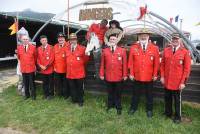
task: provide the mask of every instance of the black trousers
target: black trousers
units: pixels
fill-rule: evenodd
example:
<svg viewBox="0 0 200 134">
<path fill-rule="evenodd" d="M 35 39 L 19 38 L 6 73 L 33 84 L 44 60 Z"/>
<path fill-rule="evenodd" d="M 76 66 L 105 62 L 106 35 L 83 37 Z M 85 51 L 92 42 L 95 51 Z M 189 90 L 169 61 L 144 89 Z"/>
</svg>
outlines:
<svg viewBox="0 0 200 134">
<path fill-rule="evenodd" d="M 153 82 L 148 82 L 134 81 L 134 87 L 132 96 L 131 109 L 136 110 L 137 110 L 140 97 L 141 91 L 142 90 L 146 91 L 145 92 L 146 100 L 146 111 L 152 111 L 153 109 L 153 92 L 152 94 L 153 86 Z"/>
<path fill-rule="evenodd" d="M 55 91 L 56 95 L 66 97 L 66 98 L 69 97 L 70 93 L 69 84 L 67 79 L 66 78 L 66 73 L 58 73 L 54 72 L 54 77 Z"/>
<path fill-rule="evenodd" d="M 107 90 L 108 94 L 108 98 L 107 107 L 110 108 L 114 107 L 118 110 L 121 110 L 122 109 L 121 102 L 121 96 L 122 86 L 122 82 L 108 82 L 107 80 L 106 84 L 107 82 L 107 88 L 108 88 Z"/>
<path fill-rule="evenodd" d="M 32 73 L 22 73 L 23 81 L 23 83 L 25 87 L 25 95 L 26 97 L 30 97 L 31 96 L 32 98 L 36 98 L 36 91 L 34 82 L 35 78 L 35 73 L 34 72 Z M 30 93 L 31 90 L 31 94 Z"/>
<path fill-rule="evenodd" d="M 93 50 L 94 66 L 95 66 L 95 75 L 98 80 L 99 78 L 99 70 L 101 58 L 101 53 L 102 49 L 100 47 L 99 50 Z"/>
<path fill-rule="evenodd" d="M 83 86 L 83 79 L 68 79 L 70 90 L 70 94 L 72 98 L 72 102 L 77 103 L 83 103 L 84 102 L 83 97 L 84 93 Z"/>
<path fill-rule="evenodd" d="M 175 115 L 175 119 L 181 119 L 181 91 L 179 90 L 171 90 L 165 89 L 165 114 L 168 116 L 172 116 L 173 111 L 172 109 L 173 99 L 174 99 Z"/>
<path fill-rule="evenodd" d="M 41 74 L 43 83 L 43 87 L 44 97 L 53 96 L 54 96 L 54 88 L 53 77 L 53 73 L 51 74 Z"/>
</svg>

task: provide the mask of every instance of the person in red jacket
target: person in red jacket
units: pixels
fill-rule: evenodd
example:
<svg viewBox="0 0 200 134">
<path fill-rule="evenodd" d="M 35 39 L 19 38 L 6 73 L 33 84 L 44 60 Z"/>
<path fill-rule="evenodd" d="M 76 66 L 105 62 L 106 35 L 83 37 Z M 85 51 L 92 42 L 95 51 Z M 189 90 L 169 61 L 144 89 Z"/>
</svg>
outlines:
<svg viewBox="0 0 200 134">
<path fill-rule="evenodd" d="M 130 79 L 135 81 L 134 86 L 132 100 L 130 109 L 129 114 L 134 114 L 138 107 L 140 93 L 141 89 L 145 89 L 146 99 L 146 105 L 147 117 L 150 118 L 153 116 L 152 109 L 153 111 L 153 97 L 152 93 L 153 87 L 153 81 L 156 81 L 159 67 L 159 51 L 158 47 L 153 44 L 154 43 L 149 42 L 149 32 L 147 31 L 141 31 L 138 35 L 139 43 L 136 43 L 131 46 L 129 56 L 128 66 L 130 70 Z"/>
<path fill-rule="evenodd" d="M 98 39 L 98 43 L 96 42 L 94 47 L 92 52 L 93 52 L 93 56 L 95 69 L 95 73 L 94 78 L 97 78 L 99 81 L 99 70 L 101 54 L 102 48 L 104 48 L 106 46 L 104 41 L 104 37 L 107 30 L 108 30 L 107 23 L 108 25 L 108 21 L 106 19 L 102 19 L 100 23 L 96 24 L 95 23 L 90 26 L 86 36 L 86 40 L 88 41 L 87 49 L 86 50 L 90 47 L 90 44 L 93 40 L 96 35 Z"/>
<path fill-rule="evenodd" d="M 101 55 L 100 73 L 99 75 L 101 80 L 105 80 L 107 84 L 108 90 L 108 97 L 107 110 L 108 112 L 110 108 L 115 107 L 116 107 L 117 111 L 117 114 L 120 115 L 121 113 L 122 108 L 121 103 L 121 98 L 122 82 L 126 80 L 127 78 L 127 61 L 126 50 L 123 48 L 117 46 L 117 34 L 111 34 L 108 39 L 110 44 L 111 44 L 109 48 L 107 48 L 103 49 L 102 56 Z"/>
<path fill-rule="evenodd" d="M 86 38 L 89 42 L 91 35 L 91 33 L 95 33 L 95 34 L 98 38 L 101 45 L 105 44 L 104 43 L 104 36 L 107 30 L 108 30 L 107 23 L 108 25 L 108 21 L 105 19 L 103 19 L 99 24 L 95 24 L 95 23 L 90 26 L 86 36 Z"/>
<path fill-rule="evenodd" d="M 181 121 L 181 90 L 185 88 L 185 84 L 188 78 L 190 73 L 191 59 L 189 53 L 189 51 L 182 46 L 180 42 L 179 35 L 180 34 L 174 33 L 172 36 L 172 42 L 170 46 L 170 47 L 165 48 L 164 51 L 162 58 L 160 72 L 161 70 L 161 82 L 164 86 L 165 90 L 165 114 L 166 116 L 171 118 L 172 116 L 172 101 L 174 97 L 175 105 L 175 115 L 174 119 L 173 119 L 175 123 L 180 123 Z"/>
<path fill-rule="evenodd" d="M 22 73 L 23 81 L 25 88 L 25 99 L 31 98 L 29 97 L 31 96 L 34 101 L 36 98 L 36 91 L 34 83 L 36 67 L 36 49 L 35 45 L 31 44 L 29 41 L 29 37 L 27 35 L 23 35 L 21 39 L 22 39 L 22 45 L 18 45 L 17 48 L 17 52 L 18 58 L 20 61 L 20 68 Z M 31 90 L 31 94 L 30 94 L 29 89 Z"/>
<path fill-rule="evenodd" d="M 44 98 L 47 99 L 51 99 L 54 95 L 53 72 L 53 65 L 54 57 L 53 48 L 52 46 L 48 44 L 47 37 L 48 36 L 43 35 L 41 36 L 40 37 L 40 43 L 42 44 L 41 46 L 37 48 L 37 65 L 39 69 L 39 72 L 42 76 L 43 86 Z"/>
<path fill-rule="evenodd" d="M 65 40 L 66 35 L 61 32 L 60 31 L 57 35 L 58 43 L 54 45 L 54 77 L 55 91 L 57 95 L 61 97 L 62 96 L 66 99 L 68 98 L 70 93 L 69 94 L 68 81 L 66 79 L 66 48 L 69 45 Z"/>
<path fill-rule="evenodd" d="M 83 101 L 84 103 L 83 96 L 83 80 L 85 77 L 85 68 L 86 62 L 87 62 L 89 57 L 86 55 L 85 54 L 85 50 L 86 48 L 77 43 L 77 38 L 76 34 L 72 33 L 71 32 L 69 39 L 69 43 L 71 44 L 67 46 L 66 53 L 66 78 L 68 79 L 69 83 L 70 90 L 70 94 L 72 98 L 72 102 L 74 103 L 78 103 L 80 105 L 78 106 L 83 106 Z"/>
</svg>

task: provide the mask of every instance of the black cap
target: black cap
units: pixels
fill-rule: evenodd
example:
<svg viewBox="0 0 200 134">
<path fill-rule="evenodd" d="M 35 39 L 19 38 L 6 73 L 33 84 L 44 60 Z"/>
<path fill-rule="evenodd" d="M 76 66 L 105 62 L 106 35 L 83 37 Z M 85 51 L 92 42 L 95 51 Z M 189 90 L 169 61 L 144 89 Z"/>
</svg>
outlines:
<svg viewBox="0 0 200 134">
<path fill-rule="evenodd" d="M 111 25 L 112 24 L 116 24 L 114 25 L 119 26 L 120 25 L 118 21 L 116 20 L 111 20 L 109 23 L 110 27 Z"/>
<path fill-rule="evenodd" d="M 66 37 L 66 35 L 64 33 L 60 32 L 57 34 L 57 38 L 60 37 Z"/>
<path fill-rule="evenodd" d="M 179 39 L 180 37 L 179 33 L 173 33 L 172 35 L 172 39 Z"/>
</svg>

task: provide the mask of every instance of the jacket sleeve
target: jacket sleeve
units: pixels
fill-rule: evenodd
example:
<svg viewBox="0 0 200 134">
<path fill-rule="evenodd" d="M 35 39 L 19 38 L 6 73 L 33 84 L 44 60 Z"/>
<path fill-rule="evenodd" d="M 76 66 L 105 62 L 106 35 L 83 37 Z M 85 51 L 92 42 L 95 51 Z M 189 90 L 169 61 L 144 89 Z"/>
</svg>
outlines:
<svg viewBox="0 0 200 134">
<path fill-rule="evenodd" d="M 117 43 L 119 43 L 121 39 L 122 38 L 124 33 L 122 32 L 124 31 L 121 31 L 118 36 L 117 41 Z"/>
<path fill-rule="evenodd" d="M 83 51 L 84 57 L 83 58 L 85 66 L 87 64 L 89 60 L 89 56 L 85 54 L 85 52 L 86 48 L 84 46 Z"/>
<path fill-rule="evenodd" d="M 161 77 L 164 77 L 165 63 L 165 51 L 164 49 L 162 56 L 160 69 L 160 73 Z"/>
<path fill-rule="evenodd" d="M 100 70 L 99 75 L 100 77 L 104 77 L 105 65 L 105 55 L 104 57 L 105 53 L 104 55 L 105 51 L 103 49 L 102 52 L 101 59 Z"/>
<path fill-rule="evenodd" d="M 133 76 L 134 76 L 134 72 L 133 59 L 133 53 L 132 55 L 133 51 L 133 48 L 131 47 L 130 49 L 128 61 L 128 67 L 130 71 L 130 75 Z"/>
<path fill-rule="evenodd" d="M 187 51 L 184 57 L 184 66 L 183 64 L 184 68 L 183 73 L 181 81 L 181 84 L 186 83 L 187 80 L 189 76 L 191 68 L 191 60 L 190 56 L 189 51 Z"/>
<path fill-rule="evenodd" d="M 39 54 L 39 48 L 37 48 L 37 65 L 41 65 L 41 62 Z"/>
<path fill-rule="evenodd" d="M 128 73 L 126 72 L 128 72 L 127 63 L 127 58 L 126 49 L 123 49 L 123 77 L 127 77 Z"/>
<path fill-rule="evenodd" d="M 37 62 L 37 54 L 38 56 L 37 52 L 37 49 L 38 48 L 34 47 L 34 55 L 35 65 Z"/>
<path fill-rule="evenodd" d="M 86 35 L 86 39 L 89 40 L 91 32 L 93 32 L 93 28 L 94 24 L 92 24 L 89 29 Z"/>
<path fill-rule="evenodd" d="M 19 48 L 19 44 L 17 47 L 17 57 L 19 61 L 20 59 Z"/>
<path fill-rule="evenodd" d="M 157 46 L 156 47 L 155 52 L 154 65 L 153 76 L 156 77 L 158 76 L 158 72 L 160 64 L 160 59 L 159 50 Z"/>
<path fill-rule="evenodd" d="M 106 45 L 107 45 L 109 41 L 108 40 L 108 34 L 109 30 L 107 30 L 104 36 L 104 41 Z"/>
</svg>

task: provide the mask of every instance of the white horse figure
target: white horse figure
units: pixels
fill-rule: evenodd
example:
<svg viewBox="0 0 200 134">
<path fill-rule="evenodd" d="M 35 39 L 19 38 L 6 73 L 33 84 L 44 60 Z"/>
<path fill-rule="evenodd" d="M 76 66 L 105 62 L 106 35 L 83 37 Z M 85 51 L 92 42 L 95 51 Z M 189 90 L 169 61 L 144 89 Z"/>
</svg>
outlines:
<svg viewBox="0 0 200 134">
<path fill-rule="evenodd" d="M 88 42 L 85 52 L 87 54 L 91 54 L 89 53 L 93 52 L 94 62 L 95 72 L 94 76 L 95 78 L 99 78 L 99 70 L 100 66 L 101 54 L 101 47 L 100 42 L 98 38 L 95 33 L 91 33 L 90 36 L 90 40 Z"/>
<path fill-rule="evenodd" d="M 90 53 L 92 51 L 100 51 L 100 47 L 101 47 L 99 40 L 95 33 L 92 32 L 90 35 L 90 40 L 89 40 L 86 48 L 85 53 Z"/>
</svg>

